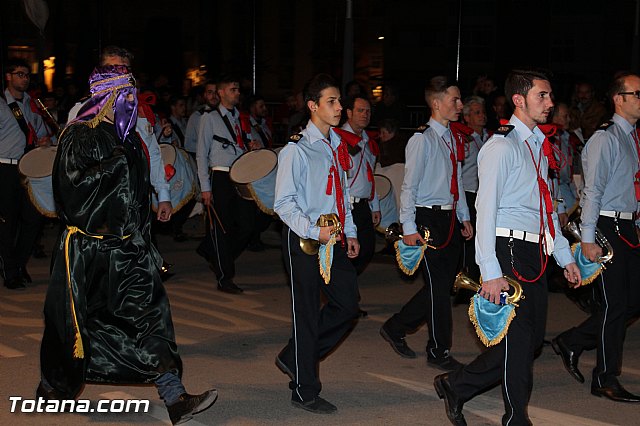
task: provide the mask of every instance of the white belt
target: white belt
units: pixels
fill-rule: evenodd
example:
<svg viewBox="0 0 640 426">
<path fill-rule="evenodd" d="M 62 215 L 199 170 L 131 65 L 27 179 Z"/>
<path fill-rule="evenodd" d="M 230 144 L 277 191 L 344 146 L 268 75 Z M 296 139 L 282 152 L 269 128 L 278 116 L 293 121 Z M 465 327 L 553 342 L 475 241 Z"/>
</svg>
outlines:
<svg viewBox="0 0 640 426">
<path fill-rule="evenodd" d="M 523 240 L 529 242 L 538 243 L 540 240 L 540 234 L 533 233 L 517 230 L 512 230 L 507 228 L 497 227 L 496 230 L 496 236 L 501 237 L 513 237 L 514 239 Z"/>
<path fill-rule="evenodd" d="M 220 166 L 215 166 L 210 168 L 213 171 L 219 171 L 228 172 L 230 171 L 230 167 Z"/>
<path fill-rule="evenodd" d="M 18 159 L 0 158 L 0 163 L 6 164 L 17 165 L 19 161 Z"/>
<path fill-rule="evenodd" d="M 416 205 L 416 207 L 420 207 L 425 208 L 436 210 L 445 210 L 445 211 L 449 210 L 453 210 L 453 205 Z"/>
<path fill-rule="evenodd" d="M 601 215 L 599 216 L 604 216 L 613 218 L 617 217 L 621 219 L 628 220 L 632 220 L 634 215 L 633 213 L 627 212 L 621 212 L 611 211 L 601 210 L 599 214 Z"/>
<path fill-rule="evenodd" d="M 465 189 L 465 192 L 468 192 L 476 194 L 477 192 L 477 190 Z"/>
<path fill-rule="evenodd" d="M 539 243 L 541 239 L 539 234 L 524 231 L 516 230 L 512 230 L 507 228 L 497 227 L 496 230 L 496 237 L 513 237 L 514 239 L 521 240 L 534 243 Z M 554 246 L 554 242 L 550 234 L 547 233 L 545 240 L 547 245 L 545 249 L 546 254 L 549 255 L 553 252 Z"/>
<path fill-rule="evenodd" d="M 349 198 L 351 204 L 360 202 L 361 201 L 368 200 L 364 198 L 355 197 L 351 196 Z"/>
</svg>

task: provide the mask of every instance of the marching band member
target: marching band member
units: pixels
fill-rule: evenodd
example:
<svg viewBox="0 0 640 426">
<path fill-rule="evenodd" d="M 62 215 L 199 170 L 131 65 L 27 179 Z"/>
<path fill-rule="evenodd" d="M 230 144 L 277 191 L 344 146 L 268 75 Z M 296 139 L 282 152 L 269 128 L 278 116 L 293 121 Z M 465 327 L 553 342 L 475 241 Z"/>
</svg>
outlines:
<svg viewBox="0 0 640 426">
<path fill-rule="evenodd" d="M 382 336 L 400 356 L 414 359 L 417 355 L 407 344 L 404 338 L 407 332 L 414 330 L 426 321 L 430 330 L 427 345 L 428 364 L 447 370 L 456 369 L 461 364 L 449 353 L 452 343 L 452 318 L 450 294 L 456 273 L 461 245 L 457 220 L 462 222 L 462 235 L 467 239 L 472 238 L 473 232 L 462 184 L 459 150 L 449 126 L 450 121 L 457 121 L 462 110 L 459 88 L 442 77 L 435 77 L 425 91 L 425 98 L 432 111 L 432 116 L 427 125 L 414 134 L 408 143 L 406 150 L 405 177 L 402 185 L 400 217 L 404 233 L 403 240 L 405 244 L 412 246 L 428 243 L 419 232 L 418 225 L 426 226 L 430 231 L 432 239 L 429 243 L 436 248 L 425 250 L 422 268 L 425 284 L 401 310 L 383 324 L 380 330 Z"/>
<path fill-rule="evenodd" d="M 521 282 L 526 299 L 522 301 L 505 337 L 498 344 L 490 347 L 469 364 L 455 371 L 437 376 L 434 383 L 438 395 L 444 399 L 447 415 L 453 425 L 467 425 L 462 412 L 463 404 L 474 396 L 497 383 L 501 383 L 506 412 L 502 418 L 505 425 L 530 424 L 526 408 L 532 384 L 532 369 L 534 352 L 543 342 L 547 308 L 546 279 L 544 273 L 549 254 L 555 244 L 554 255 L 559 264 L 565 268 L 565 275 L 570 282 L 580 283 L 580 273 L 574 261 L 566 239 L 562 236 L 547 186 L 548 159 L 545 154 L 554 154 L 537 125 L 545 122 L 552 109 L 551 87 L 547 77 L 543 73 L 515 70 L 510 73 L 505 84 L 507 97 L 516 109 L 508 125 L 501 126 L 482 148 L 478 158 L 479 185 L 476 202 L 477 216 L 476 256 L 483 278 L 481 296 L 496 304 L 500 304 L 500 292 L 510 288 L 502 274 L 513 276 Z"/>
<path fill-rule="evenodd" d="M 640 402 L 640 396 L 626 391 L 616 378 L 621 374 L 626 321 L 640 313 L 640 272 L 637 266 L 640 261 L 640 245 L 638 241 L 637 212 L 640 199 L 640 143 L 636 127 L 637 122 L 640 118 L 640 77 L 634 74 L 623 74 L 613 81 L 608 94 L 616 110 L 611 120 L 601 125 L 589 140 L 582 153 L 582 162 L 585 179 L 585 187 L 583 192 L 581 221 L 583 254 L 592 262 L 602 255 L 602 250 L 595 242 L 596 226 L 611 244 L 614 252 L 614 261 L 607 265 L 595 283 L 599 296 L 598 310 L 579 326 L 565 331 L 552 341 L 554 350 L 560 355 L 567 370 L 578 382 L 584 382 L 584 378 L 578 368 L 578 360 L 582 350 L 597 347 L 597 362 L 592 374 L 591 391 L 593 395 L 621 402 Z"/>
<path fill-rule="evenodd" d="M 303 94 L 311 116 L 306 128 L 298 135 L 294 135 L 279 155 L 274 209 L 284 223 L 283 232 L 283 251 L 286 269 L 290 279 L 292 303 L 292 337 L 276 358 L 277 367 L 291 378 L 292 405 L 314 413 L 329 414 L 338 409 L 320 396 L 319 361 L 329 354 L 352 327 L 358 311 L 358 298 L 355 269 L 349 260 L 358 256 L 359 248 L 357 233 L 348 204 L 349 192 L 345 170 L 349 168 L 349 156 L 345 144 L 332 127 L 339 124 L 342 107 L 340 103 L 340 92 L 332 77 L 321 73 L 307 83 Z M 301 239 L 313 239 L 321 243 L 320 252 L 326 250 L 332 262 L 321 270 L 330 274 L 329 282 L 321 273 L 318 256 L 305 253 L 300 246 Z M 334 226 L 316 226 L 319 216 L 333 213 L 338 217 L 343 233 L 338 233 Z M 321 291 L 328 301 L 319 309 Z"/>
</svg>

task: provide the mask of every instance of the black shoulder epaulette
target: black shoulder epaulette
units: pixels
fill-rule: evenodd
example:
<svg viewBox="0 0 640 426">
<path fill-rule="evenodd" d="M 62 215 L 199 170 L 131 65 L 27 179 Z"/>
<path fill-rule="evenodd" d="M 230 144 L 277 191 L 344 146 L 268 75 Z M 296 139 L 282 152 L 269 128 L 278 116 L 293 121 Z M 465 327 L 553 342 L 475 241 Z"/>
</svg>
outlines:
<svg viewBox="0 0 640 426">
<path fill-rule="evenodd" d="M 596 130 L 606 130 L 614 124 L 614 122 L 610 120 L 601 124 L 600 124 Z"/>
<path fill-rule="evenodd" d="M 295 143 L 297 143 L 301 138 L 302 140 L 303 135 L 300 133 L 296 134 L 294 134 L 289 137 L 288 142 Z"/>
<path fill-rule="evenodd" d="M 425 124 L 420 126 L 414 131 L 417 133 L 422 133 L 429 128 L 429 125 L 427 124 Z"/>
<path fill-rule="evenodd" d="M 501 125 L 495 132 L 494 134 L 505 136 L 509 134 L 515 127 L 514 125 L 504 124 L 506 125 Z"/>
</svg>

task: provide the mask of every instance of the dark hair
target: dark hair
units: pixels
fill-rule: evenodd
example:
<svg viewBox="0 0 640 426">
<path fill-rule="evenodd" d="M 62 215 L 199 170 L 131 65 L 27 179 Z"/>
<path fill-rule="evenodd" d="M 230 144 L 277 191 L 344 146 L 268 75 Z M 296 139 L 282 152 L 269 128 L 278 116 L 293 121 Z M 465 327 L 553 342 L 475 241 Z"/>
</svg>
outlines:
<svg viewBox="0 0 640 426">
<path fill-rule="evenodd" d="M 607 92 L 607 98 L 613 103 L 613 97 L 619 93 L 624 92 L 626 88 L 626 84 L 625 84 L 627 77 L 633 76 L 637 76 L 637 74 L 630 72 L 624 72 L 620 73 L 617 73 L 614 77 L 613 81 L 611 83 Z"/>
<path fill-rule="evenodd" d="M 450 87 L 458 87 L 457 81 L 450 79 L 445 76 L 440 75 L 434 77 L 430 79 L 429 83 L 425 89 L 425 99 L 428 105 L 431 107 L 431 102 L 435 96 L 444 94 Z"/>
<path fill-rule="evenodd" d="M 518 94 L 525 97 L 534 84 L 533 83 L 534 80 L 542 80 L 549 81 L 550 77 L 548 72 L 543 70 L 539 70 L 513 69 L 508 75 L 505 81 L 504 92 L 508 103 L 513 109 L 515 106 L 512 99 L 513 95 Z"/>
<path fill-rule="evenodd" d="M 220 76 L 215 84 L 217 85 L 217 89 L 219 89 L 223 86 L 225 86 L 234 83 L 240 84 L 240 79 L 237 77 L 233 75 L 229 74 L 224 74 Z M 210 83 L 214 83 L 215 82 L 208 82 Z"/>
<path fill-rule="evenodd" d="M 20 58 L 11 58 L 7 61 L 6 65 L 5 70 L 6 73 L 10 73 L 14 72 L 18 68 L 26 68 L 30 71 L 30 67 L 29 65 L 24 59 Z"/>
<path fill-rule="evenodd" d="M 127 59 L 131 62 L 135 56 L 131 52 L 126 49 L 114 45 L 110 45 L 103 48 L 101 54 L 100 60 L 100 64 L 103 65 L 107 57 L 118 57 L 122 58 Z"/>
<path fill-rule="evenodd" d="M 365 101 L 371 106 L 371 103 L 369 99 L 365 95 L 361 94 L 356 95 L 348 98 L 342 102 L 343 109 L 345 110 L 349 110 L 353 111 L 354 106 L 357 99 L 361 99 Z"/>
<path fill-rule="evenodd" d="M 333 77 L 327 74 L 318 74 L 307 82 L 303 90 L 303 97 L 305 104 L 309 101 L 314 101 L 312 102 L 318 103 L 320 99 L 322 91 L 327 88 L 332 87 L 338 87 Z"/>
<path fill-rule="evenodd" d="M 397 120 L 392 118 L 388 118 L 383 120 L 379 123 L 379 128 L 382 129 L 382 128 L 386 129 L 391 133 L 395 133 L 397 132 L 399 128 L 399 124 Z"/>
<path fill-rule="evenodd" d="M 260 101 L 264 101 L 265 99 L 263 96 L 256 94 L 255 95 L 251 95 L 251 96 L 247 98 L 246 105 L 247 109 L 248 109 Z"/>
<path fill-rule="evenodd" d="M 187 98 L 183 96 L 181 96 L 171 95 L 170 99 L 169 100 L 169 105 L 172 106 L 176 105 L 178 102 L 179 101 L 184 101 L 186 104 Z"/>
</svg>

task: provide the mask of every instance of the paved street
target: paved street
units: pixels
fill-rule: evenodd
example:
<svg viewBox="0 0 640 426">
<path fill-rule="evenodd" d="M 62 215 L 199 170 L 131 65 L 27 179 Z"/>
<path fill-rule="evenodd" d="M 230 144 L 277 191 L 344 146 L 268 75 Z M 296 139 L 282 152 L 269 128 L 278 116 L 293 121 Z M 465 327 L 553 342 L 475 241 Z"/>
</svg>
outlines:
<svg viewBox="0 0 640 426">
<path fill-rule="evenodd" d="M 420 354 L 418 359 L 410 360 L 398 357 L 377 333 L 381 324 L 416 292 L 423 279 L 412 282 L 401 280 L 390 258 L 378 256 L 359 279 L 363 308 L 369 312 L 368 318 L 361 320 L 348 338 L 320 367 L 324 398 L 338 406 L 338 413 L 327 416 L 314 415 L 290 406 L 289 379 L 274 366 L 274 358 L 290 334 L 290 299 L 279 248 L 279 235 L 271 228 L 262 237 L 269 247 L 265 252 L 244 252 L 238 261 L 236 283 L 246 290 L 243 295 L 227 295 L 216 290 L 213 274 L 203 260 L 195 254 L 196 240 L 176 244 L 169 236 L 159 235 L 160 250 L 168 261 L 175 264 L 173 277 L 166 282 L 180 351 L 184 364 L 184 381 L 191 394 L 216 387 L 220 396 L 215 405 L 187 424 L 218 425 L 441 425 L 448 424 L 442 403 L 437 397 L 432 385 L 433 378 L 439 371 L 426 365 L 426 330 L 422 328 L 407 338 L 408 344 Z M 143 414 L 124 413 L 98 414 L 9 413 L 9 396 L 33 398 L 39 378 L 39 347 L 43 327 L 41 310 L 47 286 L 49 258 L 31 260 L 29 270 L 35 282 L 19 293 L 0 286 L 0 424 L 25 425 L 76 425 L 171 424 L 153 386 L 118 386 L 86 385 L 81 399 L 151 399 L 151 411 Z M 535 362 L 535 384 L 529 408 L 530 417 L 536 425 L 627 425 L 639 423 L 640 406 L 616 403 L 589 395 L 589 382 L 579 385 L 565 370 L 549 346 Z M 503 409 L 500 388 L 498 387 L 465 404 L 464 413 L 470 425 L 499 425 Z M 463 362 L 470 361 L 481 349 L 467 316 L 467 305 L 454 307 L 454 355 Z M 550 294 L 547 339 L 581 320 L 586 316 L 562 294 Z M 631 392 L 640 393 L 640 326 L 629 328 L 624 354 L 625 364 L 621 381 Z M 581 370 L 588 378 L 595 361 L 595 352 L 581 356 Z M 199 219 L 191 219 L 184 229 L 191 234 L 202 232 Z M 48 227 L 44 238 L 48 255 L 56 231 Z"/>
</svg>

